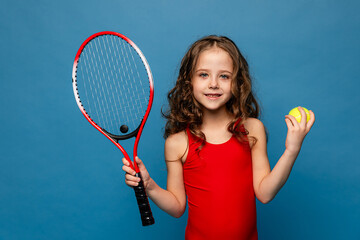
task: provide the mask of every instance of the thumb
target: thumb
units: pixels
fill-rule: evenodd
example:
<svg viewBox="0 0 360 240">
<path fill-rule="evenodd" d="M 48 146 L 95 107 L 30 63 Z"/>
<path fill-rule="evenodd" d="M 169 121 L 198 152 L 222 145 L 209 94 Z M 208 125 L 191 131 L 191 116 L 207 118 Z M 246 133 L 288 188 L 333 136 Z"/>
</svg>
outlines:
<svg viewBox="0 0 360 240">
<path fill-rule="evenodd" d="M 141 159 L 137 156 L 136 155 L 135 160 L 137 164 L 142 164 L 142 163 Z"/>
<path fill-rule="evenodd" d="M 140 158 L 136 156 L 135 159 L 136 162 L 141 173 L 143 174 L 147 174 L 147 170 L 144 164 Z"/>
<path fill-rule="evenodd" d="M 136 156 L 135 159 L 136 162 L 140 170 L 145 169 L 145 167 L 141 159 L 140 158 Z"/>
</svg>

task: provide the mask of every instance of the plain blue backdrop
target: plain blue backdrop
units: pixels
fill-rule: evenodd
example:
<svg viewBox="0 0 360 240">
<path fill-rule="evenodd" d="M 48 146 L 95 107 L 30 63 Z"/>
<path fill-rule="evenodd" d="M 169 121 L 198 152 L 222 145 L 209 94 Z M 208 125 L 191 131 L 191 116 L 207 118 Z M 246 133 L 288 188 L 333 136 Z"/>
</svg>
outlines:
<svg viewBox="0 0 360 240">
<path fill-rule="evenodd" d="M 124 175 L 121 169 L 121 153 L 104 137 L 89 125 L 76 106 L 71 83 L 72 64 L 77 50 L 83 41 L 93 33 L 106 30 L 116 31 L 127 35 L 141 48 L 151 66 L 155 82 L 155 98 L 153 108 L 139 147 L 139 156 L 145 161 L 152 176 L 162 187 L 166 187 L 166 171 L 163 155 L 163 120 L 159 111 L 166 103 L 166 92 L 173 86 L 180 61 L 190 43 L 205 35 L 212 34 L 227 35 L 235 41 L 248 60 L 254 81 L 254 88 L 262 106 L 262 120 L 269 131 L 268 154 L 272 168 L 284 150 L 286 131 L 284 117 L 292 107 L 303 105 L 316 113 L 316 123 L 306 139 L 288 182 L 273 201 L 266 205 L 257 202 L 259 239 L 360 239 L 360 203 L 359 124 L 360 26 L 359 1 L 317 0 L 279 1 L 253 0 L 241 1 L 189 0 L 185 1 L 61 0 L 1 0 L 0 15 L 0 104 L 0 239 L 183 239 L 186 222 L 186 215 L 179 219 L 172 218 L 152 204 L 156 224 L 144 229 L 141 225 L 133 191 L 124 184 Z"/>
</svg>

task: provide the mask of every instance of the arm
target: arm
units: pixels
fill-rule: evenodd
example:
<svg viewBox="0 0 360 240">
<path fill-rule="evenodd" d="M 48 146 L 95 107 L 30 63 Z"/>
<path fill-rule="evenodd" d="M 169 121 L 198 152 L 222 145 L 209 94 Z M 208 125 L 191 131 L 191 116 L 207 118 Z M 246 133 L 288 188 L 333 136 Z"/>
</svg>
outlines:
<svg viewBox="0 0 360 240">
<path fill-rule="evenodd" d="M 168 137 L 165 143 L 165 159 L 169 160 L 171 161 L 166 161 L 168 174 L 167 179 L 167 188 L 166 190 L 157 185 L 155 181 L 150 176 L 141 160 L 137 158 L 137 162 L 143 178 L 144 184 L 148 197 L 160 208 L 172 216 L 179 217 L 184 213 L 186 204 L 186 198 L 183 180 L 182 158 L 186 150 L 187 140 L 183 138 L 182 134 L 178 133 Z M 126 160 L 123 160 L 124 165 L 123 170 L 127 173 L 125 183 L 130 186 L 136 186 L 140 179 L 134 176 L 135 171 L 130 168 Z M 174 162 L 170 160 L 174 158 Z"/>
<path fill-rule="evenodd" d="M 302 120 L 299 124 L 294 117 L 287 115 L 285 121 L 287 125 L 288 129 L 285 146 L 286 148 L 284 152 L 273 169 L 271 171 L 267 155 L 265 129 L 262 123 L 256 119 L 251 119 L 250 124 L 248 124 L 250 134 L 258 139 L 256 143 L 252 148 L 253 180 L 255 193 L 258 199 L 263 203 L 268 203 L 273 199 L 286 182 L 289 176 L 296 159 L 300 151 L 302 143 L 306 135 L 310 130 L 315 120 L 314 112 L 310 111 L 310 120 L 306 124 L 306 118 L 304 110 L 301 107 L 300 111 L 302 114 Z"/>
</svg>

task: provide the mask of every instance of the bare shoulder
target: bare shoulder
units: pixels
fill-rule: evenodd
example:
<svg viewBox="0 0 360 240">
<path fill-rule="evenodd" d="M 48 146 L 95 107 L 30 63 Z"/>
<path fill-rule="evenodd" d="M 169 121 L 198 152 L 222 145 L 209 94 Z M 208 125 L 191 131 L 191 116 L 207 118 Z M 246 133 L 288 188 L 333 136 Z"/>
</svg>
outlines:
<svg viewBox="0 0 360 240">
<path fill-rule="evenodd" d="M 165 159 L 168 161 L 183 160 L 183 159 L 187 152 L 188 144 L 188 139 L 187 135 L 185 131 L 182 131 L 171 135 L 166 139 L 165 144 Z"/>
<path fill-rule="evenodd" d="M 249 131 L 249 135 L 251 135 L 256 134 L 265 130 L 265 128 L 263 124 L 259 119 L 255 118 L 247 118 L 244 122 L 244 127 Z"/>
<path fill-rule="evenodd" d="M 262 142 L 266 142 L 266 138 L 265 127 L 263 123 L 258 119 L 254 118 L 249 118 L 244 121 L 244 126 L 246 130 L 247 130 L 249 134 L 248 135 L 250 140 L 250 144 L 251 148 L 256 145 L 259 145 L 255 143 Z"/>
</svg>

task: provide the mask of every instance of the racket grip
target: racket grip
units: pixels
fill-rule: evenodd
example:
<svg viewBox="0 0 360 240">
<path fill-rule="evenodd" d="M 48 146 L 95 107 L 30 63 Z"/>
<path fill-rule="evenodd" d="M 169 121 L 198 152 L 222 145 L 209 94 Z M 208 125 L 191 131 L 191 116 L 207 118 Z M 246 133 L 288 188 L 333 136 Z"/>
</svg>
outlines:
<svg viewBox="0 0 360 240">
<path fill-rule="evenodd" d="M 143 227 L 144 226 L 146 226 L 151 225 L 155 223 L 155 221 L 153 217 L 148 199 L 145 189 L 143 181 L 140 173 L 136 173 L 136 176 L 141 178 L 139 179 L 141 179 L 138 185 L 134 187 L 135 194 L 137 201 L 141 217 Z"/>
</svg>

